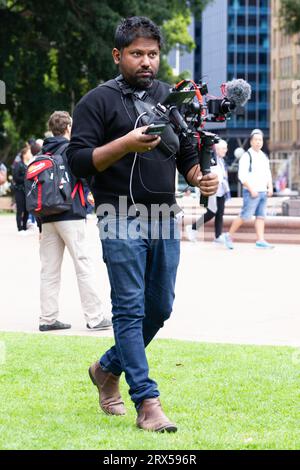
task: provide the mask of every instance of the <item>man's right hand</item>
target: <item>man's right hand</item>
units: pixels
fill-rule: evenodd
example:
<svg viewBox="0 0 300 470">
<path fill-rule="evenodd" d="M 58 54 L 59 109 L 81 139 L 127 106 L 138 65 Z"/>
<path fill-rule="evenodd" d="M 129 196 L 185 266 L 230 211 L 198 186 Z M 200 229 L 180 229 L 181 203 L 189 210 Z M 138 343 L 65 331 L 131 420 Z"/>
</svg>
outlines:
<svg viewBox="0 0 300 470">
<path fill-rule="evenodd" d="M 147 152 L 152 150 L 159 144 L 161 140 L 160 136 L 150 135 L 143 134 L 148 127 L 149 126 L 144 126 L 135 129 L 127 134 L 124 138 L 124 142 L 127 147 L 128 152 L 135 152 L 142 153 Z"/>
<path fill-rule="evenodd" d="M 95 148 L 92 155 L 94 167 L 99 171 L 104 171 L 127 154 L 133 152 L 137 152 L 142 153 L 152 151 L 160 142 L 161 138 L 157 136 L 142 134 L 149 126 L 144 126 L 135 129 L 127 134 L 104 145 Z"/>
</svg>

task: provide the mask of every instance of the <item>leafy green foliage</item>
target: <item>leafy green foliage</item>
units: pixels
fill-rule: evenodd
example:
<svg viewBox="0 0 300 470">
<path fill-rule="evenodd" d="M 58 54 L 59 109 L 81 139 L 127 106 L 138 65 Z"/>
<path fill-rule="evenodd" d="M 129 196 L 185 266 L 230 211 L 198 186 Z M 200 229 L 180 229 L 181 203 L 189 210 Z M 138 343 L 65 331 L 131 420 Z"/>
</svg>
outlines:
<svg viewBox="0 0 300 470">
<path fill-rule="evenodd" d="M 300 0 L 281 0 L 280 18 L 281 18 L 284 29 L 288 34 L 293 34 L 300 33 Z"/>
<path fill-rule="evenodd" d="M 148 16 L 165 29 L 167 42 L 165 52 L 178 43 L 190 50 L 193 45 L 186 29 L 191 11 L 197 15 L 209 0 L 195 0 L 191 1 L 175 0 L 152 0 L 148 2 L 141 0 L 92 0 L 88 2 L 81 0 L 55 0 L 54 2 L 29 0 L 0 0 L 0 79 L 6 83 L 7 95 L 5 109 L 10 115 L 16 126 L 17 131 L 24 139 L 34 135 L 41 136 L 48 116 L 55 109 L 64 109 L 72 112 L 74 106 L 81 96 L 100 82 L 109 79 L 117 73 L 111 57 L 114 31 L 117 24 L 122 17 L 134 15 Z M 2 156 L 5 143 L 5 136 L 3 128 L 4 107 L 0 106 L 0 145 Z M 164 78 L 170 78 L 170 69 L 164 64 L 161 72 L 166 72 Z"/>
</svg>

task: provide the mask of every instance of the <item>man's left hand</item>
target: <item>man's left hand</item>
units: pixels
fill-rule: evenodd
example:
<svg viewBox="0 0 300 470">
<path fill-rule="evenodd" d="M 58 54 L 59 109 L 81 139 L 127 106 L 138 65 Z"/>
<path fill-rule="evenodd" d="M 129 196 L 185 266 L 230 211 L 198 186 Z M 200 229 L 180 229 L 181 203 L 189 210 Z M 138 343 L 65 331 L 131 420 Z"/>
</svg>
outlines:
<svg viewBox="0 0 300 470">
<path fill-rule="evenodd" d="M 213 173 L 209 173 L 209 174 L 202 176 L 198 176 L 198 182 L 199 180 L 198 186 L 203 196 L 210 196 L 216 193 L 219 183 L 218 177 L 217 175 Z"/>
</svg>

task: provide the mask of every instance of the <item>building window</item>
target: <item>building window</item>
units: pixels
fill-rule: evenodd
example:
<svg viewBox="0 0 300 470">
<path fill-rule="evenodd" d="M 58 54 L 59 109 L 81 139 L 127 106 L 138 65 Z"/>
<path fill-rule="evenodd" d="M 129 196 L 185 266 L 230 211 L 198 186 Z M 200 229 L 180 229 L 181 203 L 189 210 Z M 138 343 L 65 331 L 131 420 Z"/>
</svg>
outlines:
<svg viewBox="0 0 300 470">
<path fill-rule="evenodd" d="M 263 53 L 260 53 L 259 56 L 259 64 L 262 65 L 266 65 L 267 63 L 267 54 Z"/>
<path fill-rule="evenodd" d="M 228 63 L 230 64 L 234 64 L 234 55 L 235 57 L 234 53 L 230 52 L 228 55 Z"/>
<path fill-rule="evenodd" d="M 267 73 L 263 72 L 260 72 L 259 75 L 259 82 L 260 84 L 267 83 L 268 81 L 268 77 Z"/>
<path fill-rule="evenodd" d="M 228 45 L 235 44 L 235 38 L 234 34 L 229 34 L 228 37 Z"/>
<path fill-rule="evenodd" d="M 246 57 L 244 53 L 238 53 L 237 56 L 237 64 L 240 65 L 244 65 L 245 63 L 245 59 Z"/>
<path fill-rule="evenodd" d="M 276 91 L 273 91 L 272 98 L 272 110 L 274 110 L 275 112 L 276 108 Z"/>
<path fill-rule="evenodd" d="M 280 91 L 280 109 L 290 109 L 292 106 L 292 91 L 289 89 L 284 89 Z"/>
<path fill-rule="evenodd" d="M 293 63 L 292 56 L 288 56 L 290 57 L 287 57 L 280 59 L 280 76 L 283 78 L 291 78 L 293 75 Z"/>
<path fill-rule="evenodd" d="M 255 111 L 248 111 L 248 119 L 253 121 L 256 120 L 256 115 Z"/>
<path fill-rule="evenodd" d="M 276 59 L 274 59 L 273 62 L 273 79 L 276 79 L 277 75 L 276 66 Z"/>
<path fill-rule="evenodd" d="M 254 15 L 249 15 L 248 20 L 248 25 L 251 26 L 256 26 L 257 22 L 257 17 Z"/>
<path fill-rule="evenodd" d="M 267 112 L 265 111 L 260 111 L 259 114 L 259 121 L 265 123 L 267 120 Z"/>
<path fill-rule="evenodd" d="M 249 53 L 248 56 L 248 63 L 251 64 L 256 64 L 256 54 L 254 53 Z"/>
<path fill-rule="evenodd" d="M 252 45 L 255 45 L 257 41 L 257 37 L 252 35 L 249 35 L 248 38 L 248 43 Z"/>
<path fill-rule="evenodd" d="M 265 91 L 259 91 L 259 101 L 267 101 L 267 92 Z"/>
<path fill-rule="evenodd" d="M 269 41 L 267 35 L 263 34 L 264 35 L 260 35 L 259 42 L 260 46 L 262 46 L 264 48 L 268 48 L 269 46 Z"/>
<path fill-rule="evenodd" d="M 273 31 L 273 48 L 276 48 L 276 41 L 277 31 L 275 28 Z"/>
<path fill-rule="evenodd" d="M 259 24 L 260 28 L 262 28 L 267 29 L 268 27 L 268 19 L 267 15 L 260 15 L 260 19 Z"/>
<path fill-rule="evenodd" d="M 237 20 L 237 25 L 240 26 L 245 26 L 245 16 L 243 15 L 238 15 Z"/>
</svg>

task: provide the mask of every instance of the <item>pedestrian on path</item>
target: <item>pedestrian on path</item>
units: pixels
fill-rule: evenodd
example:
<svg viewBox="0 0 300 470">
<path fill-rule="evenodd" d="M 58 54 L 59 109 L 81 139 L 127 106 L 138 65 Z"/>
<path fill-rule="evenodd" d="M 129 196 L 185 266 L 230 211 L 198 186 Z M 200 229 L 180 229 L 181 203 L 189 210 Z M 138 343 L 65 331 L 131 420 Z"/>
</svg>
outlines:
<svg viewBox="0 0 300 470">
<path fill-rule="evenodd" d="M 92 264 L 87 252 L 86 225 L 86 208 L 77 190 L 70 209 L 65 212 L 40 218 L 41 225 L 40 252 L 41 265 L 40 284 L 40 331 L 45 331 L 63 329 L 69 329 L 71 325 L 58 321 L 59 309 L 58 297 L 60 288 L 61 268 L 65 248 L 66 246 L 73 260 L 76 273 L 82 308 L 87 328 L 94 331 L 111 327 L 111 321 L 104 313 L 103 305 L 94 282 L 93 273 L 91 269 Z M 48 125 L 54 136 L 45 139 L 42 150 L 43 153 L 49 152 L 53 154 L 64 146 L 63 155 L 70 138 L 72 119 L 67 111 L 55 111 L 50 117 Z M 70 171 L 71 184 L 73 189 L 78 181 Z"/>
<path fill-rule="evenodd" d="M 5 164 L 0 161 L 0 196 L 5 193 L 6 188 L 5 187 L 7 184 L 7 169 L 5 165 Z"/>
<path fill-rule="evenodd" d="M 187 236 L 190 241 L 196 241 L 197 239 L 198 231 L 201 226 L 210 220 L 215 219 L 215 237 L 214 242 L 219 243 L 224 243 L 223 230 L 223 220 L 225 204 L 226 199 L 230 197 L 230 190 L 228 182 L 228 175 L 224 160 L 225 157 L 228 150 L 228 146 L 226 140 L 221 140 L 215 145 L 216 165 L 212 166 L 211 170 L 218 175 L 219 184 L 218 189 L 216 194 L 208 198 L 208 205 L 206 213 L 204 214 L 196 221 L 191 225 L 187 225 L 186 230 Z"/>
<path fill-rule="evenodd" d="M 250 149 L 241 156 L 239 163 L 238 177 L 243 186 L 243 205 L 240 215 L 233 221 L 229 230 L 224 236 L 224 243 L 228 249 L 233 249 L 233 238 L 234 234 L 242 225 L 246 221 L 255 216 L 255 229 L 257 238 L 256 245 L 257 248 L 273 248 L 273 246 L 265 240 L 264 235 L 265 222 L 267 202 L 267 197 L 271 197 L 273 193 L 272 175 L 271 175 L 269 159 L 262 150 L 263 144 L 263 135 L 262 131 L 258 129 L 254 129 L 250 136 Z"/>
<path fill-rule="evenodd" d="M 27 230 L 27 223 L 29 214 L 26 208 L 25 187 L 25 179 L 26 171 L 28 163 L 32 157 L 31 149 L 29 143 L 26 146 L 22 148 L 19 159 L 16 163 L 13 169 L 14 191 L 15 195 L 16 207 L 16 220 L 18 231 L 20 235 L 25 235 Z"/>
</svg>

